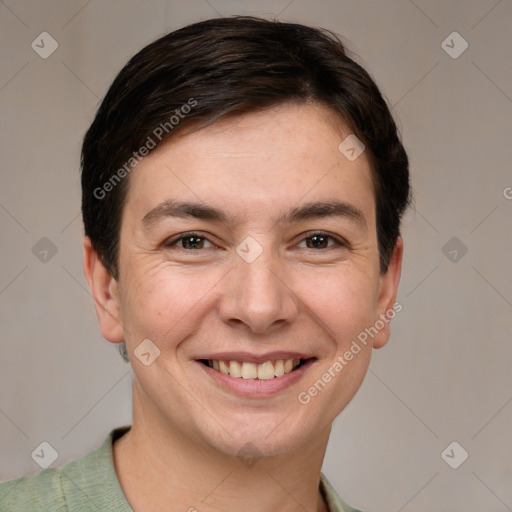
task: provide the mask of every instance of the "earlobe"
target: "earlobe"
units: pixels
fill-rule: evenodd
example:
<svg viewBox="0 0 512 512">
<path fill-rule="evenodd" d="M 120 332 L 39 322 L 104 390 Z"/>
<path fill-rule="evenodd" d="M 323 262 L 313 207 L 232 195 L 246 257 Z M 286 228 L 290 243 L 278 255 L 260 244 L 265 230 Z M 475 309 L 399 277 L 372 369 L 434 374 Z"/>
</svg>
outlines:
<svg viewBox="0 0 512 512">
<path fill-rule="evenodd" d="M 104 338 L 113 343 L 119 343 L 124 341 L 124 334 L 120 314 L 118 283 L 109 273 L 92 245 L 90 238 L 86 236 L 83 243 L 84 258 L 83 265 L 84 274 L 91 290 L 94 299 L 94 303 L 101 331 Z"/>
<path fill-rule="evenodd" d="M 401 274 L 403 251 L 403 239 L 399 236 L 396 242 L 387 271 L 380 278 L 379 294 L 377 306 L 377 316 L 376 323 L 379 322 L 379 326 L 383 326 L 373 341 L 373 348 L 380 348 L 386 344 L 390 336 L 390 324 L 396 313 L 402 309 L 401 305 L 397 305 L 396 298 Z"/>
</svg>

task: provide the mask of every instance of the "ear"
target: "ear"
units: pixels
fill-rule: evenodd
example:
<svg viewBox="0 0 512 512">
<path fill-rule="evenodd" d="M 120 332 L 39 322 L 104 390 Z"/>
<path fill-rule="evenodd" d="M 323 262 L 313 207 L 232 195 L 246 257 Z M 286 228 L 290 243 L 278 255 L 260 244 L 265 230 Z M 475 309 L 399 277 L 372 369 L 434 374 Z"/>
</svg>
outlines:
<svg viewBox="0 0 512 512">
<path fill-rule="evenodd" d="M 377 302 L 377 310 L 378 318 L 375 320 L 382 322 L 384 326 L 373 339 L 373 348 L 380 348 L 386 344 L 390 336 L 390 324 L 393 317 L 402 309 L 402 305 L 396 303 L 397 292 L 401 274 L 403 251 L 403 239 L 399 236 L 396 242 L 387 271 L 380 277 L 378 301 Z"/>
<path fill-rule="evenodd" d="M 103 264 L 99 256 L 92 246 L 90 238 L 86 236 L 83 243 L 84 256 L 83 269 L 94 299 L 96 312 L 103 337 L 107 340 L 113 343 L 119 343 L 124 341 L 124 334 L 121 321 L 118 288 L 118 283 L 109 273 Z"/>
</svg>

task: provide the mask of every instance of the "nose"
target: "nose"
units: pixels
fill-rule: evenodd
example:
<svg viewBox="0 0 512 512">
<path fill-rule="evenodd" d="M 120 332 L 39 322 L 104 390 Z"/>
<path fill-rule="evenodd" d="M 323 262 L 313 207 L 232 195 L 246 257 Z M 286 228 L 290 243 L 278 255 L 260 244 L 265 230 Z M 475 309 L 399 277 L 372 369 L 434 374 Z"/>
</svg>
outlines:
<svg viewBox="0 0 512 512">
<path fill-rule="evenodd" d="M 259 334 L 270 332 L 293 322 L 298 312 L 298 301 L 292 290 L 292 284 L 283 262 L 279 262 L 276 256 L 271 254 L 268 248 L 254 261 L 249 263 L 237 256 L 234 267 L 226 277 L 220 303 L 219 312 L 222 321 L 232 325 L 245 325 L 251 332 Z"/>
</svg>

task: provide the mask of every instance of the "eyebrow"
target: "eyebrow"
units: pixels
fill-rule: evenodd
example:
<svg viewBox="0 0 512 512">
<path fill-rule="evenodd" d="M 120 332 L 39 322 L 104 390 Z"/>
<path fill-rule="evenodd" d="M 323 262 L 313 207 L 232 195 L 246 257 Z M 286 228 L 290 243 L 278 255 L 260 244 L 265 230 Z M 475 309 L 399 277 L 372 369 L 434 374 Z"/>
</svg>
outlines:
<svg viewBox="0 0 512 512">
<path fill-rule="evenodd" d="M 363 230 L 367 231 L 367 225 L 365 217 L 361 210 L 353 205 L 342 201 L 335 200 L 306 203 L 292 208 L 275 219 L 275 224 L 290 224 L 302 221 L 331 217 L 341 217 L 356 222 Z M 142 218 L 142 224 L 148 228 L 165 218 L 171 217 L 186 218 L 193 218 L 231 225 L 236 221 L 236 217 L 232 217 L 222 210 L 214 207 L 199 203 L 169 200 L 160 204 L 151 210 Z"/>
</svg>

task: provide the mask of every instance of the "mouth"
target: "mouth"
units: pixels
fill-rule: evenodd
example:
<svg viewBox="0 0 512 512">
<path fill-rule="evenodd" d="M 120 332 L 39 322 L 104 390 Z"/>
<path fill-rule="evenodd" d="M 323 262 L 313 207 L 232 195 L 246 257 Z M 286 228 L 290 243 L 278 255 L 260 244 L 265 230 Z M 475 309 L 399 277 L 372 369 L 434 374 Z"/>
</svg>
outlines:
<svg viewBox="0 0 512 512">
<path fill-rule="evenodd" d="M 246 361 L 230 360 L 204 359 L 197 360 L 202 364 L 215 371 L 235 379 L 254 380 L 270 380 L 279 379 L 286 375 L 296 371 L 317 358 L 307 358 L 303 359 L 295 358 L 286 359 L 268 360 L 261 363 L 255 363 Z"/>
</svg>

